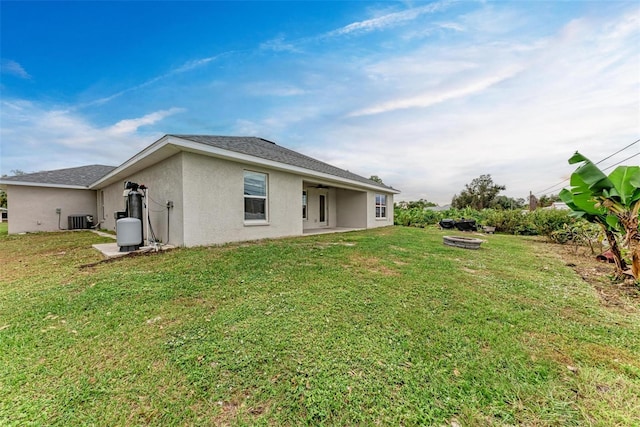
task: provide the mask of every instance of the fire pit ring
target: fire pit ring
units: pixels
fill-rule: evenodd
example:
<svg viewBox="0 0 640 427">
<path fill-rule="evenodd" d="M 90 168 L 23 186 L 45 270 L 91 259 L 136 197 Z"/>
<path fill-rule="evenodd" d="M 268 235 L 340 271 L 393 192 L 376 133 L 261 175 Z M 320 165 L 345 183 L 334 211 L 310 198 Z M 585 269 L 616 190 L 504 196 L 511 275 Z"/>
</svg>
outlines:
<svg viewBox="0 0 640 427">
<path fill-rule="evenodd" d="M 479 249 L 481 244 L 483 240 L 475 238 L 468 237 L 450 236 L 443 236 L 443 242 L 445 245 L 467 249 Z"/>
</svg>

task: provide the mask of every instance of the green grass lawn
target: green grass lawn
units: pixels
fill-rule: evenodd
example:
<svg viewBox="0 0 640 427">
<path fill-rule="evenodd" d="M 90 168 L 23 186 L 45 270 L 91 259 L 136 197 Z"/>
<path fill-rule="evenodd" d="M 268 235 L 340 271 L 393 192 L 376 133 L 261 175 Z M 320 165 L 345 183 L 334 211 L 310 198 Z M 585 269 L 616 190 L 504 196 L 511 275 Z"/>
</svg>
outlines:
<svg viewBox="0 0 640 427">
<path fill-rule="evenodd" d="M 616 306 L 604 305 L 597 292 L 553 253 L 554 246 L 531 239 L 490 234 L 480 251 L 444 247 L 440 230 L 394 227 L 367 231 L 170 251 L 91 265 L 102 258 L 90 245 L 108 240 L 87 231 L 0 237 L 0 425 L 451 425 L 585 425 L 637 425 L 640 418 L 640 305 L 630 299 Z"/>
<path fill-rule="evenodd" d="M 0 236 L 6 236 L 8 232 L 8 222 L 0 222 Z"/>
</svg>

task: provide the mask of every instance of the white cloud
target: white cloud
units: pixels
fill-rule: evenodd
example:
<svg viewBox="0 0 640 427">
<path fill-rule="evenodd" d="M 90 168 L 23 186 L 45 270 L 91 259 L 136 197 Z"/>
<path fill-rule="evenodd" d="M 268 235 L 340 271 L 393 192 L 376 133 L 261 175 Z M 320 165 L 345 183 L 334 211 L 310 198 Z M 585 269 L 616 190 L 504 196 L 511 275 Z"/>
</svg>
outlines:
<svg viewBox="0 0 640 427">
<path fill-rule="evenodd" d="M 460 23 L 456 22 L 436 22 L 432 23 L 427 23 L 422 26 L 418 26 L 407 29 L 402 37 L 403 40 L 409 41 L 413 41 L 437 36 L 445 38 L 451 34 L 463 33 L 468 30 Z"/>
<path fill-rule="evenodd" d="M 469 33 L 481 38 L 486 38 L 508 34 L 514 34 L 515 37 L 526 38 L 527 34 L 523 32 L 532 21 L 532 18 L 537 19 L 525 11 L 513 6 L 516 2 L 492 3 L 487 2 L 482 4 L 482 6 L 468 13 L 461 15 L 456 22 Z M 535 21 L 536 27 L 547 24 L 544 22 Z M 541 34 L 540 28 L 535 34 Z M 514 33 L 520 32 L 520 34 L 515 35 Z M 541 11 L 541 15 L 545 12 Z"/>
<path fill-rule="evenodd" d="M 268 117 L 283 118 L 272 126 L 268 119 L 254 120 L 257 129 L 266 132 L 277 129 L 281 142 L 307 154 L 366 176 L 375 174 L 402 191 L 401 200 L 428 199 L 445 205 L 467 183 L 481 174 L 490 173 L 496 182 L 507 186 L 506 195 L 523 197 L 563 180 L 573 169 L 566 161 L 577 149 L 597 161 L 634 140 L 640 132 L 640 104 L 635 94 L 640 93 L 639 58 L 636 42 L 640 33 L 634 12 L 620 17 L 596 17 L 576 19 L 555 31 L 537 36 L 509 37 L 507 43 L 492 30 L 480 37 L 442 44 L 427 43 L 393 55 L 376 55 L 353 59 L 342 64 L 328 63 L 340 55 L 338 51 L 315 59 L 308 67 L 320 71 L 331 67 L 331 72 L 308 87 L 313 96 L 303 99 L 316 109 L 313 115 L 303 114 L 294 104 L 272 109 Z M 523 22 L 526 18 L 508 11 L 493 18 L 493 22 Z M 476 21 L 468 20 L 476 25 L 474 33 L 483 31 Z M 474 15 L 490 19 L 488 13 Z"/>
<path fill-rule="evenodd" d="M 286 97 L 302 95 L 306 94 L 307 91 L 293 84 L 274 81 L 262 81 L 248 84 L 245 88 L 246 93 L 251 96 L 263 96 Z"/>
<path fill-rule="evenodd" d="M 251 136 L 264 135 L 264 128 L 266 127 L 261 124 L 253 122 L 249 120 L 240 119 L 235 121 L 234 127 L 236 135 L 245 136 Z"/>
<path fill-rule="evenodd" d="M 2 143 L 2 174 L 14 169 L 19 169 L 30 172 L 99 163 L 113 165 L 118 165 L 163 134 L 154 130 L 144 132 L 142 128 L 159 122 L 169 116 L 184 111 L 178 107 L 151 113 L 139 118 L 122 120 L 116 124 L 103 127 L 94 125 L 72 110 L 49 108 L 23 100 L 2 100 L 2 128 L 0 132 Z"/>
<path fill-rule="evenodd" d="M 511 67 L 504 70 L 500 70 L 497 75 L 484 76 L 478 79 L 470 80 L 465 82 L 460 86 L 454 88 L 442 90 L 434 90 L 415 96 L 400 98 L 388 101 L 350 113 L 349 116 L 353 117 L 383 113 L 402 109 L 415 108 L 423 108 L 432 106 L 447 101 L 476 94 L 485 90 L 516 75 L 521 69 L 518 67 Z"/>
<path fill-rule="evenodd" d="M 300 52 L 300 50 L 296 43 L 292 42 L 286 42 L 284 35 L 280 35 L 272 39 L 267 41 L 260 44 L 260 49 L 265 50 L 269 50 L 277 52 L 292 52 L 296 53 Z"/>
<path fill-rule="evenodd" d="M 394 27 L 412 21 L 425 14 L 430 14 L 443 9 L 452 2 L 446 1 L 432 3 L 427 5 L 396 12 L 390 13 L 374 18 L 352 23 L 328 33 L 327 36 L 337 36 L 382 30 Z"/>
<path fill-rule="evenodd" d="M 0 67 L 1 73 L 13 75 L 25 79 L 31 79 L 31 77 L 27 71 L 23 68 L 21 64 L 13 60 L 5 59 L 0 60 Z"/>
<path fill-rule="evenodd" d="M 135 119 L 128 119 L 122 120 L 105 130 L 108 135 L 129 135 L 137 132 L 140 127 L 154 124 L 171 115 L 185 111 L 183 108 L 175 108 L 175 107 L 168 110 L 157 111 Z"/>
<path fill-rule="evenodd" d="M 177 68 L 173 70 L 165 75 L 173 75 L 183 73 L 203 66 L 219 58 L 220 54 L 215 56 L 207 57 L 189 61 Z"/>
<path fill-rule="evenodd" d="M 394 12 L 381 11 L 379 16 L 361 21 L 354 22 L 320 35 L 290 40 L 286 40 L 285 34 L 281 34 L 260 44 L 259 48 L 264 51 L 299 53 L 306 52 L 303 48 L 306 44 L 325 40 L 333 38 L 357 34 L 363 34 L 390 29 L 403 25 L 407 25 L 421 17 L 441 11 L 445 9 L 454 2 L 450 0 L 437 1 L 427 5 L 416 7 L 410 7 L 402 11 Z M 435 28 L 458 31 L 463 31 L 463 27 L 459 24 L 454 22 L 437 23 L 428 30 L 431 31 Z"/>
<path fill-rule="evenodd" d="M 459 32 L 463 32 L 465 31 L 465 27 L 458 23 L 452 22 L 444 22 L 437 24 L 439 28 L 440 28 L 453 30 Z"/>
<path fill-rule="evenodd" d="M 185 73 L 204 66 L 220 58 L 231 54 L 234 52 L 227 52 L 217 55 L 188 61 L 178 67 L 174 68 L 163 74 L 156 76 L 141 83 L 100 98 L 77 105 L 74 109 L 80 109 L 98 105 L 102 105 L 110 102 L 128 93 L 140 90 L 149 87 L 162 80 Z"/>
</svg>

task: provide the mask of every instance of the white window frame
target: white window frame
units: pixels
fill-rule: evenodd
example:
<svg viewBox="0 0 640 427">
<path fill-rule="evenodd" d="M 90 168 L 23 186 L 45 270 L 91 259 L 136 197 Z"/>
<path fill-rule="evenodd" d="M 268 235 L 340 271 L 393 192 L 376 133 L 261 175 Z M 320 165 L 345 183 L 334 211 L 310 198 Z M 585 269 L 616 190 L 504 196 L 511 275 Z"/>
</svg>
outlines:
<svg viewBox="0 0 640 427">
<path fill-rule="evenodd" d="M 304 221 L 308 220 L 308 192 L 307 190 L 303 190 L 302 195 L 302 203 L 303 207 L 302 218 Z"/>
<path fill-rule="evenodd" d="M 387 219 L 387 195 L 377 193 L 379 194 L 375 194 L 375 218 L 380 220 Z"/>
<path fill-rule="evenodd" d="M 251 170 L 243 170 L 243 218 L 245 225 L 263 225 L 268 224 L 269 218 L 269 205 L 268 201 L 269 197 L 269 176 L 267 173 Z M 254 195 L 244 194 L 245 187 L 246 183 L 246 179 L 248 174 L 255 175 L 260 175 L 264 176 L 265 191 L 265 195 Z M 251 218 L 247 219 L 246 217 L 247 213 L 245 208 L 245 204 L 247 199 L 259 199 L 264 200 L 265 207 L 264 218 L 252 219 Z"/>
</svg>

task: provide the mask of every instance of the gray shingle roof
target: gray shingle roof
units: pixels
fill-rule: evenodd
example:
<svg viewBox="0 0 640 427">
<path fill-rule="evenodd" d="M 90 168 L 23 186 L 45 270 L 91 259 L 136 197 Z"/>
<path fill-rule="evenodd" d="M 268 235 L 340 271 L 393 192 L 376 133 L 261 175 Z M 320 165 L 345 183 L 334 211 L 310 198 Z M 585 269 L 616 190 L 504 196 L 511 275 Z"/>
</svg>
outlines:
<svg viewBox="0 0 640 427">
<path fill-rule="evenodd" d="M 87 187 L 116 168 L 114 166 L 96 165 L 89 165 L 78 167 L 39 172 L 20 175 L 1 178 L 1 180 L 6 183 L 15 182 L 41 184 L 77 186 Z"/>
<path fill-rule="evenodd" d="M 168 135 L 175 137 L 192 141 L 226 150 L 253 156 L 289 165 L 303 168 L 318 172 L 332 175 L 338 177 L 377 186 L 386 189 L 392 189 L 392 188 L 358 175 L 288 149 L 280 146 L 270 141 L 256 137 L 242 137 L 199 135 Z"/>
</svg>

